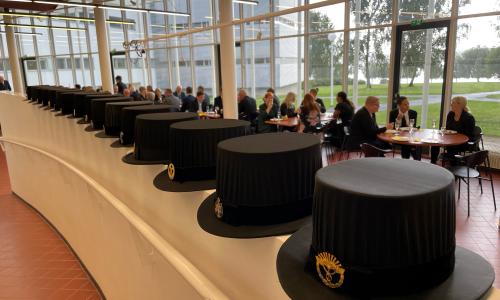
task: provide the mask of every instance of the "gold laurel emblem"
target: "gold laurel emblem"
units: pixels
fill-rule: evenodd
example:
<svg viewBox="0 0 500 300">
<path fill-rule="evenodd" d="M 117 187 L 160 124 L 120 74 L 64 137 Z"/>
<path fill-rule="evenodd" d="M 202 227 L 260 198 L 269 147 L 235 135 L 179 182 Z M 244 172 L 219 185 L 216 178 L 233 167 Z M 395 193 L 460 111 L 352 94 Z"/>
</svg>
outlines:
<svg viewBox="0 0 500 300">
<path fill-rule="evenodd" d="M 170 163 L 168 166 L 168 175 L 170 180 L 174 180 L 175 174 L 175 168 L 174 164 Z"/>
<path fill-rule="evenodd" d="M 339 260 L 333 255 L 327 252 L 322 252 L 316 256 L 316 268 L 318 275 L 326 286 L 333 289 L 338 288 L 343 284 L 345 270 L 342 266 Z"/>
<path fill-rule="evenodd" d="M 216 202 L 215 203 L 215 214 L 218 219 L 221 219 L 223 216 L 223 206 L 221 200 L 220 202 L 220 198 L 217 198 Z"/>
</svg>

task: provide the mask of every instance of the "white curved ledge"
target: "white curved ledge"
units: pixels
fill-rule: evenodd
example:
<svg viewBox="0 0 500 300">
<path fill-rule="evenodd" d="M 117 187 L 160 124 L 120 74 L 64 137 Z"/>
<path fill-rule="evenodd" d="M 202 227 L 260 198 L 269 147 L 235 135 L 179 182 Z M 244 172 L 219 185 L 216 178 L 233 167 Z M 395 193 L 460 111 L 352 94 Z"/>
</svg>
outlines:
<svg viewBox="0 0 500 300">
<path fill-rule="evenodd" d="M 229 298 L 179 252 L 150 226 L 111 193 L 97 182 L 74 166 L 54 155 L 50 153 L 40 149 L 9 138 L 0 137 L 0 143 L 3 149 L 4 143 L 16 145 L 39 153 L 55 161 L 73 172 L 91 186 L 111 205 L 139 232 L 152 244 L 155 248 L 183 277 L 197 292 L 199 295 L 205 299 L 224 300 Z"/>
</svg>

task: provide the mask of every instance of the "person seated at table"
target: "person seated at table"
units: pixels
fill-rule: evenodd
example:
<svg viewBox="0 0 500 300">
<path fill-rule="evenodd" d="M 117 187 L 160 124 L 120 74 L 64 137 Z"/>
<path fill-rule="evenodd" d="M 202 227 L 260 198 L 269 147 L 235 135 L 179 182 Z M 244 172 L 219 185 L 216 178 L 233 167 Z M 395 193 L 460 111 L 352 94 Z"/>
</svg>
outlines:
<svg viewBox="0 0 500 300">
<path fill-rule="evenodd" d="M 153 92 L 149 92 L 149 90 L 146 94 L 146 99 L 147 101 L 151 101 L 154 102 L 155 100 L 155 93 Z"/>
<path fill-rule="evenodd" d="M 305 94 L 304 98 L 298 111 L 299 111 L 300 120 L 304 124 L 303 133 L 315 133 L 321 131 L 320 113 L 321 109 L 319 104 L 315 101 L 314 97 L 310 94 Z"/>
<path fill-rule="evenodd" d="M 177 85 L 174 93 L 173 94 L 173 95 L 182 100 L 182 99 L 187 96 L 186 95 L 183 91 L 183 89 L 182 85 Z"/>
<path fill-rule="evenodd" d="M 392 124 L 388 124 L 380 129 L 376 121 L 376 117 L 375 113 L 378 112 L 380 105 L 380 101 L 378 97 L 370 96 L 366 99 L 364 106 L 355 113 L 351 122 L 350 133 L 351 137 L 349 143 L 349 147 L 352 149 L 358 149 L 360 144 L 364 143 L 368 143 L 376 147 L 383 149 L 389 149 L 392 147 L 387 143 L 382 141 L 377 138 L 377 134 L 382 133 L 389 129 L 393 128 Z"/>
<path fill-rule="evenodd" d="M 192 102 L 191 102 L 190 106 L 188 110 L 190 112 L 207 112 L 207 109 L 208 105 L 205 101 L 205 95 L 203 92 L 199 91 L 198 91 L 196 95 L 196 100 Z"/>
<path fill-rule="evenodd" d="M 196 100 L 196 99 L 192 94 L 193 92 L 192 87 L 188 86 L 187 88 L 186 86 L 186 95 L 182 100 L 181 112 L 183 112 L 188 111 L 193 102 L 197 101 Z"/>
<path fill-rule="evenodd" d="M 275 94 L 275 90 L 272 88 L 268 88 L 266 92 L 269 92 L 273 94 L 273 100 L 274 104 L 276 104 L 279 108 L 280 106 L 280 101 L 279 97 Z"/>
<path fill-rule="evenodd" d="M 328 123 L 325 127 L 325 132 L 330 134 L 330 139 L 332 143 L 335 147 L 341 147 L 345 134 L 344 128 L 350 126 L 354 113 L 355 107 L 353 103 L 347 98 L 347 94 L 342 91 L 337 94 L 336 100 L 337 104 L 335 108 L 333 116 L 333 120 Z"/>
<path fill-rule="evenodd" d="M 281 105 L 280 110 L 281 116 L 294 117 L 298 116 L 297 115 L 295 107 L 296 98 L 296 94 L 292 92 L 289 92 L 286 96 L 284 101 Z"/>
<path fill-rule="evenodd" d="M 132 97 L 134 101 L 140 101 L 141 99 L 141 97 L 139 93 L 132 84 L 128 84 L 128 87 L 127 87 L 130 92 L 130 96 Z"/>
<path fill-rule="evenodd" d="M 122 94 L 120 93 L 119 92 L 119 87 L 116 85 L 114 85 L 113 88 L 113 93 L 116 94 Z"/>
<path fill-rule="evenodd" d="M 254 121 L 257 115 L 256 100 L 250 97 L 249 97 L 244 89 L 240 89 L 238 93 L 237 99 L 238 101 L 238 109 L 239 119 L 242 120 L 246 120 L 252 122 Z"/>
<path fill-rule="evenodd" d="M 163 101 L 163 99 L 161 91 L 159 88 L 156 88 L 154 92 L 155 93 L 155 97 L 154 102 L 157 103 L 162 103 Z"/>
<path fill-rule="evenodd" d="M 165 100 L 163 100 L 165 104 L 170 105 L 177 107 L 181 107 L 181 100 L 177 97 L 173 95 L 173 93 L 172 89 L 168 88 L 166 90 L 165 88 L 164 99 Z"/>
<path fill-rule="evenodd" d="M 475 119 L 471 113 L 467 105 L 467 98 L 458 95 L 451 100 L 451 110 L 448 114 L 446 120 L 446 129 L 456 131 L 467 136 L 469 140 L 474 139 Z M 456 154 L 470 150 L 470 145 L 467 143 L 455 146 L 450 146 L 445 148 L 446 152 L 445 157 L 454 160 Z M 431 162 L 436 164 L 439 153 L 440 147 L 431 147 Z"/>
<path fill-rule="evenodd" d="M 208 105 L 210 105 L 210 101 L 209 97 L 205 92 L 205 91 L 204 87 L 200 85 L 199 87 L 198 85 L 197 92 L 202 92 L 204 95 L 204 102 Z"/>
<path fill-rule="evenodd" d="M 309 91 L 309 92 L 313 97 L 315 101 L 320 107 L 320 111 L 321 113 L 325 113 L 326 112 L 326 108 L 322 99 L 317 97 L 319 90 L 318 88 L 314 88 Z"/>
<path fill-rule="evenodd" d="M 127 89 L 124 89 L 123 94 L 124 97 L 130 97 L 130 93 L 131 94 L 129 89 L 125 88 Z"/>
<path fill-rule="evenodd" d="M 81 90 L 81 85 L 79 84 L 75 84 L 74 87 L 76 89 Z"/>
<path fill-rule="evenodd" d="M 139 101 L 146 101 L 147 99 L 147 91 L 145 87 L 141 86 L 140 88 L 139 86 L 139 97 L 140 95 Z"/>
<path fill-rule="evenodd" d="M 413 120 L 413 127 L 417 121 L 417 112 L 410 109 L 410 104 L 408 98 L 404 96 L 400 96 L 397 100 L 397 108 L 391 111 L 389 117 L 389 123 L 393 124 L 397 121 L 400 122 L 400 127 L 410 127 L 410 120 Z M 410 159 L 410 154 L 416 160 L 421 160 L 421 148 L 412 146 L 402 145 L 401 148 L 401 155 L 403 159 Z"/>
<path fill-rule="evenodd" d="M 264 103 L 259 106 L 259 114 L 257 120 L 257 127 L 258 133 L 266 133 L 278 131 L 275 125 L 267 124 L 265 122 L 277 117 L 278 111 L 279 110 L 278 105 L 275 104 L 273 98 L 273 93 L 267 92 L 264 97 Z"/>
<path fill-rule="evenodd" d="M 151 85 L 147 85 L 146 89 L 147 89 L 148 92 L 153 92 L 154 94 L 154 90 L 152 86 Z"/>
</svg>

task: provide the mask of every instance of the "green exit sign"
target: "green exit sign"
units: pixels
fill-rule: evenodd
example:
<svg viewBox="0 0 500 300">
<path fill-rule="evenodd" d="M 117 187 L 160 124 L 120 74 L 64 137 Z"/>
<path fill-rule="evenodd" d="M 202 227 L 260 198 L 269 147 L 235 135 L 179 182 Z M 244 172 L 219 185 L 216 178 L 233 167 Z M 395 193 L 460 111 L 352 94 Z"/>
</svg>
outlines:
<svg viewBox="0 0 500 300">
<path fill-rule="evenodd" d="M 412 20 L 411 22 L 411 26 L 418 26 L 422 24 L 423 24 L 423 20 L 421 19 L 415 19 L 417 20 Z"/>
</svg>

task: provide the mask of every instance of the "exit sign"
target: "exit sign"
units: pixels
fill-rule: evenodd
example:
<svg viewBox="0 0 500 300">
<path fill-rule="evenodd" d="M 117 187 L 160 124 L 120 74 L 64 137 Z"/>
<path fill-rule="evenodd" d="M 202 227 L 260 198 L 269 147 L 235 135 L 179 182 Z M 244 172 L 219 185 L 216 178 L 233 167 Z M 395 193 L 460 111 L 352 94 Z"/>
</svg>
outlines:
<svg viewBox="0 0 500 300">
<path fill-rule="evenodd" d="M 423 24 L 423 20 L 421 19 L 415 19 L 417 20 L 412 20 L 410 25 L 416 27 L 414 26 L 418 26 L 422 24 Z"/>
</svg>

